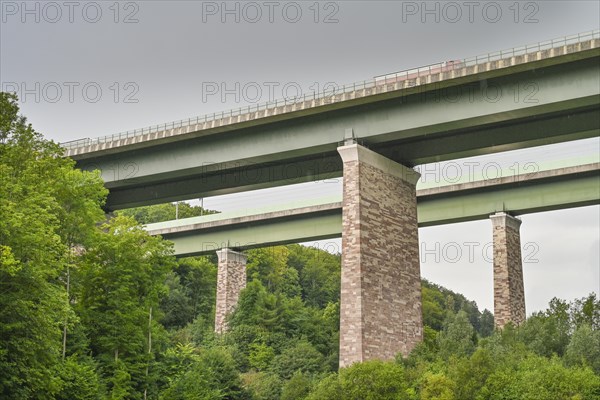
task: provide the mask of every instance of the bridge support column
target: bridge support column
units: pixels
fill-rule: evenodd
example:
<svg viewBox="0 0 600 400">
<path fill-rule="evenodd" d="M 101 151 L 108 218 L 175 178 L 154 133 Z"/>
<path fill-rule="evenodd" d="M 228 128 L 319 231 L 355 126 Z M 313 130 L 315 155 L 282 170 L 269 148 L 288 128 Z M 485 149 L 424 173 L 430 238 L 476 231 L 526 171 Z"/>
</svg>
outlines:
<svg viewBox="0 0 600 400">
<path fill-rule="evenodd" d="M 493 227 L 493 248 L 494 294 L 494 317 L 496 327 L 501 329 L 509 322 L 518 325 L 525 321 L 526 315 L 520 237 L 519 229 L 522 221 L 503 212 L 499 212 L 490 216 Z"/>
<path fill-rule="evenodd" d="M 337 148 L 343 160 L 343 200 L 342 255 L 340 320 L 340 368 L 371 359 L 393 359 L 399 351 L 406 356 L 423 338 L 416 196 L 415 186 L 419 176 L 415 171 L 356 144 L 350 144 Z"/>
<path fill-rule="evenodd" d="M 236 306 L 242 289 L 246 287 L 246 265 L 247 257 L 245 254 L 233 251 L 227 248 L 217 251 L 218 261 L 217 291 L 216 296 L 215 327 L 215 332 L 222 333 L 227 330 L 226 317 Z"/>
</svg>

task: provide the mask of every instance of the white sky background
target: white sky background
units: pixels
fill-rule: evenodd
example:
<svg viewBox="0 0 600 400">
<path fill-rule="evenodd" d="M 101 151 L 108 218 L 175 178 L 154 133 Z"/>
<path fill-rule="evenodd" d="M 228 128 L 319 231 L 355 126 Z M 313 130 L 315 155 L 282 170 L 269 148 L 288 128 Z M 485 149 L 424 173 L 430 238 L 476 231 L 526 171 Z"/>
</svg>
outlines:
<svg viewBox="0 0 600 400">
<path fill-rule="evenodd" d="M 223 2 L 181 1 L 16 2 L 1 0 L 0 5 L 0 81 L 3 90 L 17 86 L 21 94 L 21 109 L 36 129 L 57 142 L 100 136 L 243 106 L 296 94 L 298 87 L 303 94 L 330 84 L 339 85 L 371 78 L 378 75 L 437 62 L 473 56 L 600 28 L 600 7 L 598 1 L 487 1 L 427 2 L 427 14 L 421 2 L 388 1 L 290 2 Z M 600 291 L 600 206 L 524 216 L 521 231 L 525 257 L 524 267 L 527 313 L 543 309 L 554 295 L 569 300 Z M 420 229 L 423 276 L 476 300 L 480 308 L 493 308 L 492 266 L 481 251 L 491 240 L 491 222 L 481 221 Z M 205 207 L 225 211 L 256 204 L 288 202 L 302 197 L 330 195 L 342 190 L 339 182 L 319 182 L 265 191 L 204 199 Z M 600 141 L 596 139 L 475 159 L 507 166 L 577 157 L 600 158 Z M 456 256 L 456 242 L 463 253 L 455 263 L 448 262 Z M 475 242 L 472 260 L 465 242 Z M 208 95 L 207 87 L 219 87 L 219 93 Z M 437 247 L 439 262 L 431 251 Z M 225 14 L 225 7 L 236 12 Z M 223 95 L 222 88 L 232 92 Z"/>
</svg>

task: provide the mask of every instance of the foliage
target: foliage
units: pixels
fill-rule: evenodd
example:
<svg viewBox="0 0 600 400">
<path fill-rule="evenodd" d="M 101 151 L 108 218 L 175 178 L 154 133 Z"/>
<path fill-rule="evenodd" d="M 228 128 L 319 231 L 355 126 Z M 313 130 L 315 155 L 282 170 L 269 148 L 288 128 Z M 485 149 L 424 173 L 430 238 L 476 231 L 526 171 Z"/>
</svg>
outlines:
<svg viewBox="0 0 600 400">
<path fill-rule="evenodd" d="M 573 327 L 571 324 L 572 318 L 572 310 L 570 316 L 569 305 L 567 302 L 554 298 L 551 301 L 547 310 L 543 312 L 534 313 L 523 325 L 519 331 L 519 338 L 535 353 L 549 357 L 554 354 L 561 356 L 563 355 L 569 342 Z"/>
<path fill-rule="evenodd" d="M 107 219 L 102 209 L 107 193 L 98 172 L 79 171 L 58 145 L 44 139 L 20 116 L 16 96 L 0 93 L 0 399 L 199 399 L 268 400 L 315 399 L 498 400 L 502 399 L 577 400 L 600 398 L 600 301 L 595 293 L 569 303 L 553 298 L 547 310 L 533 314 L 519 328 L 509 324 L 501 330 L 494 330 L 493 315 L 462 295 L 424 280 L 422 285 L 424 340 L 406 358 L 399 354 L 395 360 L 357 363 L 338 371 L 340 267 L 340 255 L 298 245 L 248 250 L 248 283 L 228 321 L 230 330 L 223 334 L 214 334 L 214 316 L 217 269 L 215 256 L 196 257 L 174 260 L 170 243 L 147 235 L 140 225 L 175 218 L 175 205 L 167 204 L 122 211 Z M 178 216 L 185 218 L 209 212 L 181 202 Z"/>
<path fill-rule="evenodd" d="M 286 348 L 283 352 L 274 359 L 273 366 L 273 370 L 283 379 L 289 379 L 294 373 L 299 372 L 310 374 L 316 374 L 322 372 L 327 372 L 327 368 L 325 364 L 323 355 L 316 350 L 308 341 L 300 341 L 293 346 Z"/>
<path fill-rule="evenodd" d="M 174 269 L 167 274 L 166 284 L 168 288 L 168 294 L 161 299 L 160 308 L 164 315 L 161 323 L 168 329 L 177 329 L 185 327 L 192 322 L 199 316 L 209 320 L 214 320 L 214 309 L 216 298 L 216 286 L 217 272 L 216 265 L 206 257 L 190 257 L 178 260 Z"/>
<path fill-rule="evenodd" d="M 211 348 L 202 352 L 199 357 L 188 366 L 187 371 L 175 380 L 168 389 L 164 391 L 162 398 L 171 400 L 206 399 L 206 400 L 221 399 L 241 400 L 249 398 L 249 394 L 242 386 L 242 382 L 234 361 L 230 353 L 225 348 Z"/>
<path fill-rule="evenodd" d="M 438 340 L 439 352 L 441 357 L 447 359 L 452 355 L 463 356 L 469 356 L 475 350 L 474 335 L 474 329 L 468 319 L 466 312 L 461 310 L 456 314 L 449 314 L 444 325 L 444 329 L 437 336 Z"/>
<path fill-rule="evenodd" d="M 456 398 L 454 394 L 456 390 L 456 385 L 454 381 L 442 373 L 435 373 L 427 372 L 422 379 L 421 396 L 421 400 L 453 400 Z"/>
<path fill-rule="evenodd" d="M 161 204 L 127 209 L 119 211 L 115 214 L 119 215 L 128 216 L 133 218 L 142 224 L 147 224 L 179 219 L 189 218 L 199 216 L 213 214 L 218 212 L 211 210 L 207 210 L 199 206 L 193 206 L 186 202 L 180 202 L 176 204 L 171 203 Z"/>
<path fill-rule="evenodd" d="M 282 388 L 282 381 L 277 375 L 267 372 L 252 372 L 244 374 L 243 378 L 252 395 L 252 400 L 276 400 L 280 399 Z"/>
<path fill-rule="evenodd" d="M 305 247 L 298 245 L 290 245 L 287 262 L 288 266 L 297 271 L 303 299 L 307 306 L 322 308 L 326 307 L 329 303 L 335 303 L 339 301 L 340 287 L 340 255 L 334 255 L 318 249 Z"/>
<path fill-rule="evenodd" d="M 145 377 L 145 368 L 152 360 L 151 337 L 158 335 L 163 327 L 157 323 L 159 298 L 165 294 L 166 288 L 164 284 L 168 272 L 173 265 L 170 256 L 172 251 L 167 243 L 155 237 L 150 237 L 132 218 L 117 216 L 102 226 L 92 237 L 83 258 L 82 266 L 76 277 L 77 296 L 79 300 L 76 308 L 90 340 L 90 349 L 93 356 L 99 360 L 105 376 L 112 376 L 109 386 L 116 390 L 117 385 L 127 398 L 146 386 Z"/>
<path fill-rule="evenodd" d="M 85 242 L 85 232 L 93 228 L 103 215 L 100 207 L 107 193 L 98 174 L 75 170 L 73 161 L 62 157 L 62 149 L 54 143 L 47 141 L 29 125 L 24 117 L 18 115 L 17 99 L 14 95 L 0 93 L 0 215 L 0 398 L 51 398 L 59 391 L 62 384 L 56 372 L 60 367 L 62 329 L 65 325 L 74 323 L 76 319 L 69 305 L 64 279 L 76 256 L 72 249 Z"/>
<path fill-rule="evenodd" d="M 311 386 L 311 380 L 309 376 L 305 374 L 300 371 L 296 371 L 286 383 L 282 386 L 281 400 L 300 400 L 305 398 L 309 394 Z"/>
<path fill-rule="evenodd" d="M 55 398 L 57 400 L 98 400 L 104 398 L 104 389 L 101 384 L 100 379 L 96 371 L 96 366 L 92 359 L 86 359 L 80 360 L 75 357 L 68 357 L 63 364 L 61 364 L 57 372 L 62 382 L 60 389 Z"/>
<path fill-rule="evenodd" d="M 432 283 L 426 280 L 422 280 L 422 297 L 424 324 L 437 331 L 441 330 L 447 315 L 448 310 L 454 314 L 462 310 L 466 313 L 469 322 L 478 334 L 483 337 L 489 336 L 494 330 L 493 314 L 486 310 L 482 313 L 478 310 L 476 303 L 467 299 L 461 294 L 456 293 L 448 289 Z"/>
<path fill-rule="evenodd" d="M 385 362 L 376 360 L 360 363 L 356 363 L 347 368 L 340 370 L 339 374 L 327 377 L 319 384 L 307 399 L 374 400 L 400 400 L 409 399 L 410 393 L 404 374 L 404 369 L 402 365 L 391 362 Z"/>
<path fill-rule="evenodd" d="M 596 373 L 600 375 L 600 330 L 594 330 L 588 325 L 580 325 L 573 334 L 569 343 L 566 349 L 564 360 L 566 365 L 573 366 L 590 366 Z"/>
<path fill-rule="evenodd" d="M 480 396 L 487 400 L 496 400 L 514 398 L 529 400 L 591 399 L 600 395 L 600 378 L 589 369 L 573 368 L 566 368 L 559 359 L 555 357 L 551 359 L 535 355 L 531 355 L 514 364 L 502 365 L 489 376 L 484 387 L 480 390 Z"/>
</svg>

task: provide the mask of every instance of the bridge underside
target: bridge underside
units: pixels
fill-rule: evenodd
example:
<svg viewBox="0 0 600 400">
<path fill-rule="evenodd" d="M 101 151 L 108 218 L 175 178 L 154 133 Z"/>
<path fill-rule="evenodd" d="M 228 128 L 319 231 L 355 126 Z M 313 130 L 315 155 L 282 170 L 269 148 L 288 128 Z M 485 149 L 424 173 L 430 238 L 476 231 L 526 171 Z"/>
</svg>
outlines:
<svg viewBox="0 0 600 400">
<path fill-rule="evenodd" d="M 278 186 L 342 176 L 342 163 L 336 150 L 348 129 L 352 129 L 358 142 L 396 162 L 409 166 L 592 137 L 600 135 L 600 69 L 598 48 L 577 54 L 578 59 L 553 60 L 554 64 L 537 62 L 420 86 L 414 90 L 403 90 L 348 105 L 341 103 L 321 111 L 302 112 L 262 123 L 231 125 L 228 130 L 185 135 L 152 147 L 111 149 L 76 156 L 79 166 L 85 169 L 100 169 L 110 193 L 106 207 L 111 210 Z"/>
<path fill-rule="evenodd" d="M 514 215 L 600 204 L 600 163 L 555 169 L 527 175 L 467 183 L 417 191 L 418 223 L 420 227 L 487 219 L 491 214 L 507 210 Z M 147 230 L 154 235 L 160 235 L 174 242 L 176 256 L 210 254 L 216 250 L 227 247 L 245 249 L 334 238 L 340 237 L 342 232 L 342 197 L 303 204 L 297 204 L 293 207 L 242 215 L 219 214 L 147 225 Z"/>
</svg>

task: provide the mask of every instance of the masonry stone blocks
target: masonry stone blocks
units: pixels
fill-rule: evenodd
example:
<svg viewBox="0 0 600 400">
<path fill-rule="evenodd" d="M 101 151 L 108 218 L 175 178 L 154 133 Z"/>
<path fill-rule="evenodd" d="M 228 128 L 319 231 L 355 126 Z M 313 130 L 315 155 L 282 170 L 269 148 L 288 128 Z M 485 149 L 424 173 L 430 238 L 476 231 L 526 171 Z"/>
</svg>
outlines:
<svg viewBox="0 0 600 400">
<path fill-rule="evenodd" d="M 238 303 L 240 293 L 246 286 L 246 266 L 247 258 L 245 254 L 233 251 L 225 247 L 224 249 L 217 251 L 218 261 L 217 291 L 216 298 L 215 325 L 215 332 L 222 333 L 227 330 L 226 316 L 231 313 Z"/>
<path fill-rule="evenodd" d="M 407 355 L 423 338 L 422 312 L 416 196 L 415 185 L 420 176 L 416 172 L 357 144 L 350 144 L 337 148 L 343 160 L 343 204 L 341 297 L 340 312 L 340 367 L 372 359 L 393 359 L 398 352 Z"/>
<path fill-rule="evenodd" d="M 494 315 L 496 327 L 503 328 L 509 321 L 518 326 L 525 321 L 526 315 L 520 237 L 519 229 L 521 221 L 503 212 L 500 212 L 490 216 L 493 228 L 493 254 L 494 290 Z"/>
</svg>

